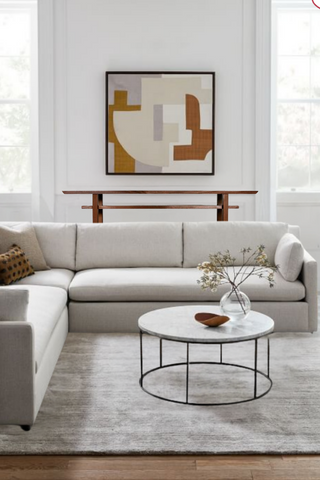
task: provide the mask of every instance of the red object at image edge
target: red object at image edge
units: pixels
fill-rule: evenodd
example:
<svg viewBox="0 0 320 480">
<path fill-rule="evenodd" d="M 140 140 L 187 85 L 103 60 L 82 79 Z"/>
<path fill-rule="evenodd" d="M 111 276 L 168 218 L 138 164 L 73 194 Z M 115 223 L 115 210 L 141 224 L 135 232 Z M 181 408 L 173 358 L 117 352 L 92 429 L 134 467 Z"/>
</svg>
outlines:
<svg viewBox="0 0 320 480">
<path fill-rule="evenodd" d="M 315 3 L 315 0 L 312 0 L 312 2 L 319 10 L 320 8 L 320 6 Z"/>
</svg>

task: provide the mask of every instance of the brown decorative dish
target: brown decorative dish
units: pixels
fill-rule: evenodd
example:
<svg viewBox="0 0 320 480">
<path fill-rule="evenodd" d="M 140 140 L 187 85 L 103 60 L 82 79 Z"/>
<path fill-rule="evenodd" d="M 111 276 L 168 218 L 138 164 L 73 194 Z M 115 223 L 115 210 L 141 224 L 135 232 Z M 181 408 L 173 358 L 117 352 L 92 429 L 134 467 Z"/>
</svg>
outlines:
<svg viewBox="0 0 320 480">
<path fill-rule="evenodd" d="M 196 321 L 206 326 L 211 327 L 217 327 L 229 321 L 231 319 L 227 316 L 223 316 L 212 313 L 208 313 L 202 312 L 201 313 L 197 313 L 194 317 Z"/>
</svg>

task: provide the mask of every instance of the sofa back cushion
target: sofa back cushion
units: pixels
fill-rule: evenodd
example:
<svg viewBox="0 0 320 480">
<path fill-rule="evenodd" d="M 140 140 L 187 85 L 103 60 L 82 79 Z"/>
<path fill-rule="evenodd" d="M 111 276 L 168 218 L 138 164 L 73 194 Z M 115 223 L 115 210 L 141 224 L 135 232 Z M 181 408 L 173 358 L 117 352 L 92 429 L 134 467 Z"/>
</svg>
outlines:
<svg viewBox="0 0 320 480">
<path fill-rule="evenodd" d="M 260 222 L 192 222 L 184 224 L 184 259 L 183 266 L 187 268 L 195 267 L 204 261 L 208 260 L 209 254 L 213 254 L 219 251 L 223 252 L 229 250 L 232 256 L 236 258 L 235 265 L 240 266 L 243 262 L 243 258 L 240 249 L 250 247 L 255 250 L 257 246 L 263 244 L 266 248 L 266 253 L 271 264 L 274 265 L 275 252 L 280 239 L 288 230 L 287 224 L 282 223 Z"/>
<path fill-rule="evenodd" d="M 2 225 L 0 227 L 0 254 L 7 252 L 13 245 L 19 246 L 24 252 L 27 260 L 28 258 L 33 270 L 37 271 L 48 270 L 49 268 L 46 262 L 34 228 L 31 223 L 25 222 L 10 227 Z"/>
<path fill-rule="evenodd" d="M 295 282 L 298 278 L 303 265 L 304 257 L 304 249 L 300 241 L 296 236 L 291 233 L 286 233 L 280 240 L 277 247 L 275 254 L 275 262 L 278 267 L 280 273 L 286 281 Z"/>
<path fill-rule="evenodd" d="M 139 222 L 133 223 L 87 224 L 77 224 L 76 271 L 94 268 L 148 267 L 182 267 L 182 223 L 152 222 L 144 223 Z"/>
<path fill-rule="evenodd" d="M 76 233 L 76 224 L 66 223 L 54 223 L 34 222 L 33 225 L 35 229 L 38 240 L 44 256 L 48 265 L 53 268 L 62 268 L 71 270 L 75 270 Z"/>
<path fill-rule="evenodd" d="M 75 270 L 76 229 L 76 224 L 43 222 L 33 222 L 32 224 L 35 230 L 36 236 L 47 265 L 52 268 L 62 268 L 71 270 Z M 1 222 L 0 225 L 7 226 L 13 228 L 18 225 L 28 225 L 28 222 Z"/>
</svg>

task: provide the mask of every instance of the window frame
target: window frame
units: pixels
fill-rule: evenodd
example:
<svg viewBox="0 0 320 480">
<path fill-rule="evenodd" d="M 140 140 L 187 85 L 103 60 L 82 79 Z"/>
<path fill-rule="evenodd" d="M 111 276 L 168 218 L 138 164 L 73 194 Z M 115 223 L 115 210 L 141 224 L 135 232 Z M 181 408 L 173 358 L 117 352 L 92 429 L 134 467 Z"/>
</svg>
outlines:
<svg viewBox="0 0 320 480">
<path fill-rule="evenodd" d="M 277 64 L 278 56 L 277 51 L 278 15 L 280 11 L 291 10 L 301 10 L 313 12 L 316 8 L 310 0 L 272 0 L 272 7 L 271 46 L 271 161 L 274 166 L 274 170 L 276 174 L 276 187 L 277 203 L 288 204 L 286 203 L 302 204 L 309 203 L 311 204 L 320 202 L 320 187 L 314 190 L 303 188 L 288 188 L 288 190 L 278 189 L 278 183 L 277 146 L 277 111 L 278 103 L 296 104 L 301 103 L 320 104 L 320 99 L 278 99 L 277 94 L 277 87 L 278 71 Z M 310 139 L 310 145 L 306 145 L 311 149 L 312 147 Z M 309 176 L 310 174 L 310 161 L 309 163 Z"/>
<path fill-rule="evenodd" d="M 29 147 L 30 168 L 31 172 L 30 185 L 30 189 L 27 191 L 0 192 L 1 199 L 1 203 L 6 202 L 9 204 L 15 203 L 15 197 L 18 203 L 31 203 L 32 193 L 35 182 L 35 177 L 39 162 L 39 112 L 38 89 L 38 23 L 37 0 L 16 0 L 12 1 L 0 1 L 0 9 L 3 13 L 6 9 L 10 12 L 14 10 L 23 12 L 28 11 L 30 15 L 30 96 L 26 99 L 0 99 L 0 104 L 5 105 L 16 104 L 29 106 L 30 115 L 30 137 L 29 144 L 24 146 Z"/>
</svg>

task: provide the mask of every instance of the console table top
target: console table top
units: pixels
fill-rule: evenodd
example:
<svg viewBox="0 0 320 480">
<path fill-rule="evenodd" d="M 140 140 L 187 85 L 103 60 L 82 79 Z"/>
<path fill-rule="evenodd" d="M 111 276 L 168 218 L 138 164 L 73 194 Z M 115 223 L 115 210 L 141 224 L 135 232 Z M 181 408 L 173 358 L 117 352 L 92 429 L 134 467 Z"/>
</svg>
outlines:
<svg viewBox="0 0 320 480">
<path fill-rule="evenodd" d="M 103 223 L 103 210 L 120 209 L 208 209 L 217 210 L 217 221 L 228 221 L 228 211 L 231 209 L 238 209 L 239 206 L 229 204 L 229 194 L 242 194 L 240 195 L 257 194 L 259 191 L 240 191 L 190 190 L 73 190 L 71 191 L 63 191 L 64 194 L 85 195 L 92 194 L 92 205 L 83 205 L 81 209 L 88 209 L 92 210 L 92 217 L 93 223 Z M 139 194 L 156 195 L 168 194 L 167 195 L 181 194 L 192 195 L 190 194 L 203 195 L 217 195 L 217 205 L 141 205 L 103 205 L 103 195 L 135 195 Z"/>
<path fill-rule="evenodd" d="M 259 191 L 230 191 L 232 190 L 226 191 L 222 191 L 191 190 L 74 190 L 70 191 L 63 191 L 64 194 L 257 194 Z"/>
</svg>

